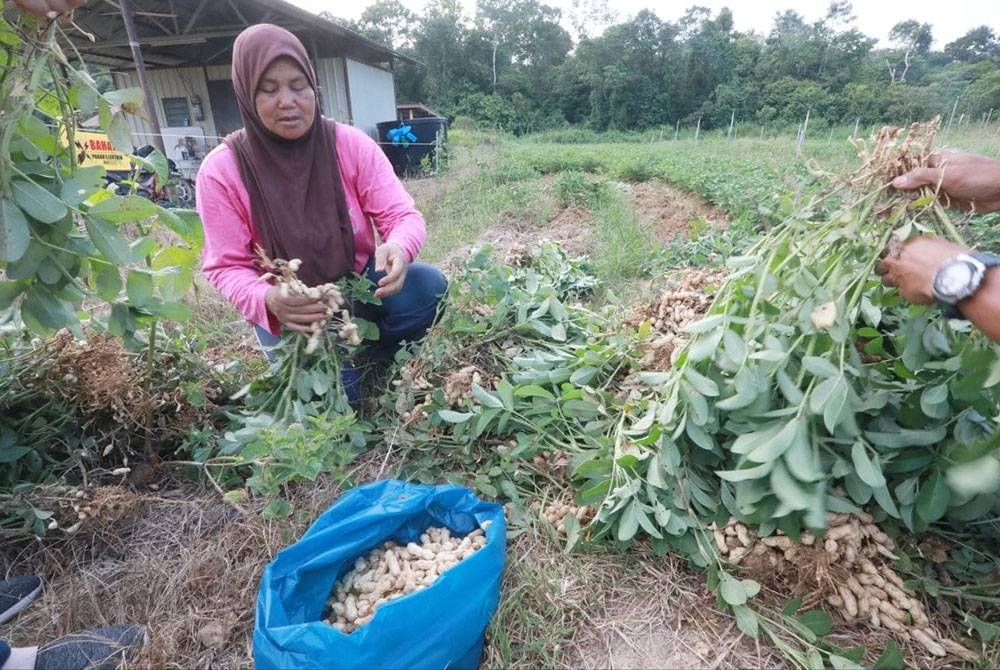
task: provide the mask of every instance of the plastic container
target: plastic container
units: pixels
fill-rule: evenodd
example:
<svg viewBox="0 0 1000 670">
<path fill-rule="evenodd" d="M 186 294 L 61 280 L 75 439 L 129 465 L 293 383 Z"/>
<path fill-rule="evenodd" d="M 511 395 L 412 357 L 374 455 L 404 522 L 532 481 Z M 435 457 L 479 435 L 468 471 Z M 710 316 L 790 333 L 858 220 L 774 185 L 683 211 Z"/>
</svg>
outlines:
<svg viewBox="0 0 1000 670">
<path fill-rule="evenodd" d="M 435 159 L 441 158 L 434 153 L 439 145 L 438 139 L 440 135 L 440 144 L 446 141 L 448 120 L 443 117 L 426 117 L 406 120 L 397 120 L 378 123 L 377 127 L 380 145 L 392 164 L 397 175 L 401 177 L 413 177 L 422 175 L 422 164 L 426 157 L 434 165 Z M 403 132 L 394 136 L 393 131 L 400 130 L 409 126 L 409 133 L 416 139 L 409 139 Z"/>
</svg>

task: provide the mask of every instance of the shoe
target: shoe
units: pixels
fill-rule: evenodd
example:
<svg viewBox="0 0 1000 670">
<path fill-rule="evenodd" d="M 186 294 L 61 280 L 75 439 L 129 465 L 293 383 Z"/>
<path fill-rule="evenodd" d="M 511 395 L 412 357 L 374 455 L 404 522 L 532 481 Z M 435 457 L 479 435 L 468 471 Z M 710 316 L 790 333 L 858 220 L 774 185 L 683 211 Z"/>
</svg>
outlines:
<svg viewBox="0 0 1000 670">
<path fill-rule="evenodd" d="M 0 624 L 5 623 L 19 613 L 38 596 L 42 588 L 42 580 L 36 576 L 30 575 L 23 575 L 0 581 Z"/>
<path fill-rule="evenodd" d="M 67 635 L 38 648 L 34 670 L 115 670 L 122 661 L 131 660 L 148 640 L 144 626 L 128 624 L 124 624 Z"/>
</svg>

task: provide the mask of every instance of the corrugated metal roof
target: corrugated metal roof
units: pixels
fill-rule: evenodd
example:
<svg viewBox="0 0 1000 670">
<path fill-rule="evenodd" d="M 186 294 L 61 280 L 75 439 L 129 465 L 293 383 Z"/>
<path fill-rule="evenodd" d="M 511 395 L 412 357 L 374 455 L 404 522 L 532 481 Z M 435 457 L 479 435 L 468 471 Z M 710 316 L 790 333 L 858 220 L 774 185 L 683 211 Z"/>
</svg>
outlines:
<svg viewBox="0 0 1000 670">
<path fill-rule="evenodd" d="M 232 43 L 236 35 L 249 25 L 265 22 L 281 25 L 296 34 L 316 58 L 346 57 L 368 64 L 391 68 L 396 61 L 415 62 L 409 58 L 337 24 L 283 0 L 129 0 L 147 68 L 218 65 L 230 63 Z M 85 60 L 108 65 L 115 69 L 132 68 L 129 46 L 119 4 L 113 0 L 90 0 L 75 12 L 75 23 L 94 37 L 93 42 L 71 28 L 67 30 L 74 45 Z"/>
</svg>

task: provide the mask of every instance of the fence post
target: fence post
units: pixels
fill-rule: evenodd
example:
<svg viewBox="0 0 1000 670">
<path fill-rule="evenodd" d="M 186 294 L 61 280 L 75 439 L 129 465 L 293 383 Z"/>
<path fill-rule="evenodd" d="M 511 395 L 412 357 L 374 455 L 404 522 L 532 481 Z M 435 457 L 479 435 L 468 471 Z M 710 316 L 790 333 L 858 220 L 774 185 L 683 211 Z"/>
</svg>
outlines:
<svg viewBox="0 0 1000 670">
<path fill-rule="evenodd" d="M 674 138 L 675 141 L 678 140 L 679 134 L 679 130 L 680 120 L 678 119 L 676 123 Z"/>
<path fill-rule="evenodd" d="M 853 131 L 852 132 L 851 139 L 855 139 L 856 138 L 860 120 L 860 117 L 857 117 L 855 122 Z"/>
<path fill-rule="evenodd" d="M 702 117 L 700 116 L 699 116 L 696 127 L 696 130 L 694 140 L 696 144 L 699 140 L 700 130 L 700 125 Z"/>
<path fill-rule="evenodd" d="M 959 101 L 960 96 L 956 96 L 956 99 L 953 106 L 949 119 L 945 132 L 945 138 L 946 140 L 950 132 Z"/>
<path fill-rule="evenodd" d="M 731 115 L 731 119 L 727 135 L 728 139 L 732 139 L 733 130 L 735 117 L 735 110 L 733 110 Z"/>
<path fill-rule="evenodd" d="M 807 108 L 807 112 L 803 123 L 800 132 L 798 140 L 797 149 L 797 153 L 801 154 L 802 153 L 810 115 L 811 111 L 811 106 Z"/>
</svg>

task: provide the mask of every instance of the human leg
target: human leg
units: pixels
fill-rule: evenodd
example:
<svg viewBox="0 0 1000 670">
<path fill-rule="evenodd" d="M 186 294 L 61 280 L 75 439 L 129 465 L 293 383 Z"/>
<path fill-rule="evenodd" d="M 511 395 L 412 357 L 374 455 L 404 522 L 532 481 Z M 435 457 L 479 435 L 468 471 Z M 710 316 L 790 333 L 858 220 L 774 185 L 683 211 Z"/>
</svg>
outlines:
<svg viewBox="0 0 1000 670">
<path fill-rule="evenodd" d="M 0 581 L 0 624 L 7 622 L 21 611 L 31 602 L 35 599 L 42 589 L 41 579 L 33 575 L 21 575 Z"/>
</svg>

